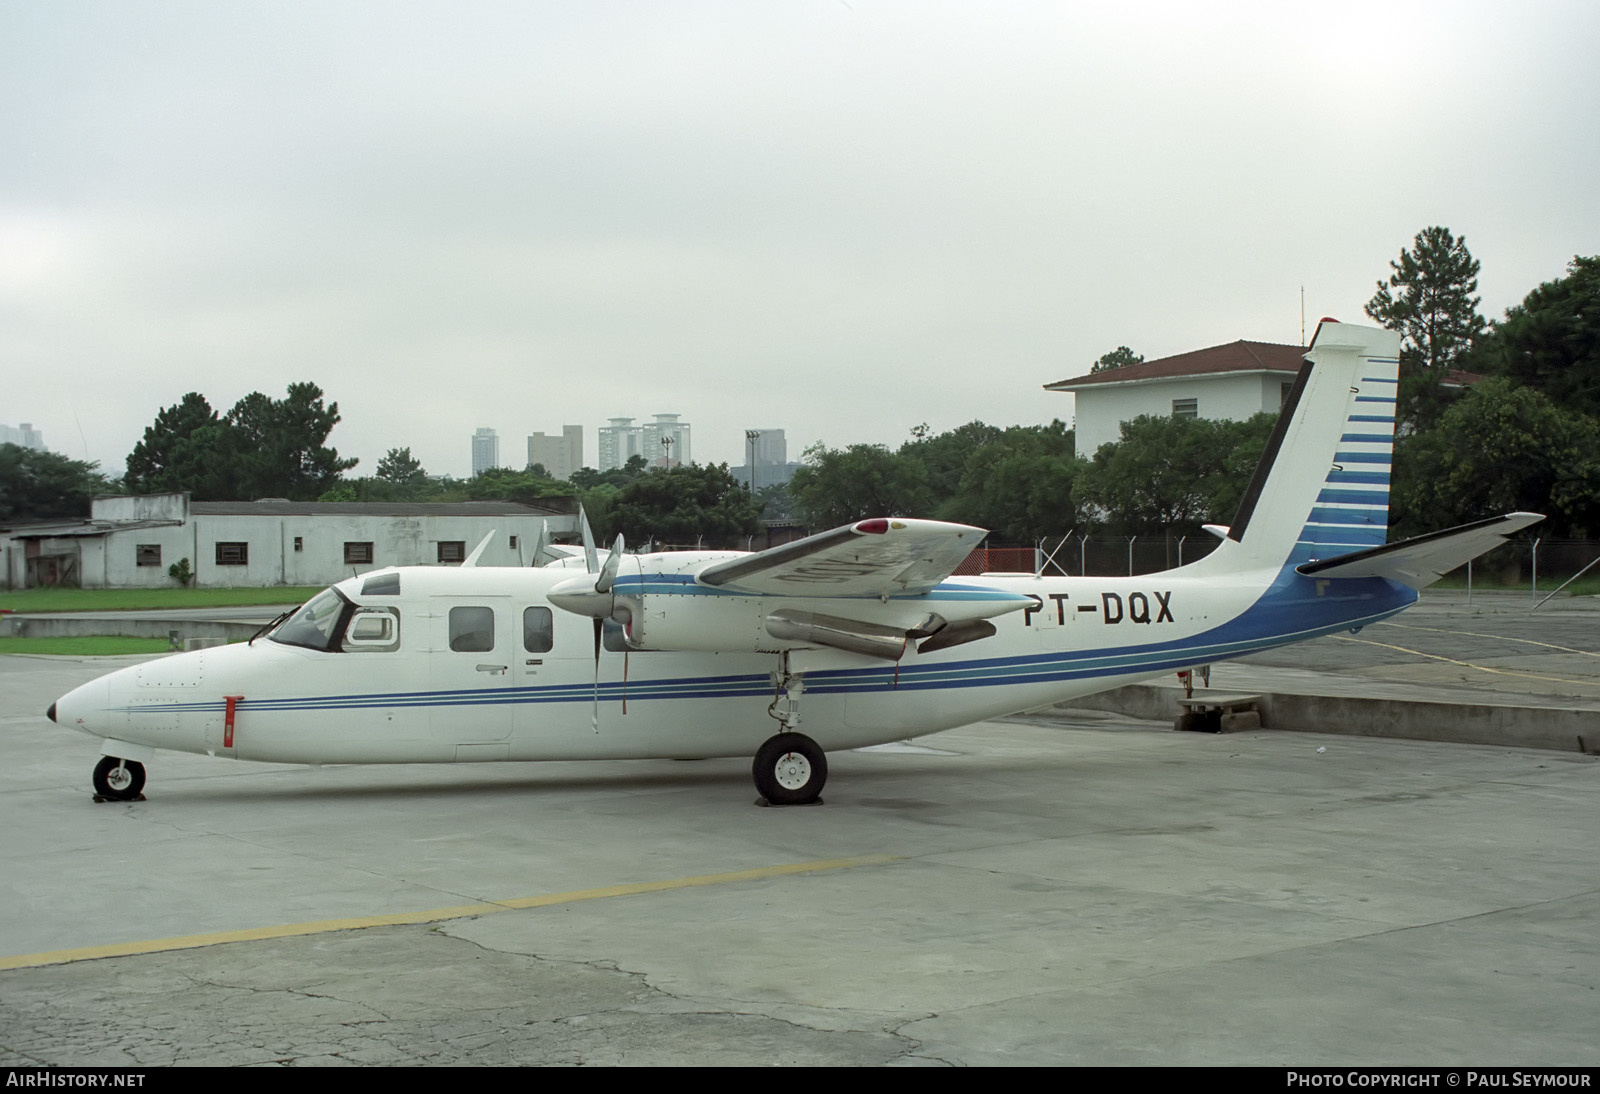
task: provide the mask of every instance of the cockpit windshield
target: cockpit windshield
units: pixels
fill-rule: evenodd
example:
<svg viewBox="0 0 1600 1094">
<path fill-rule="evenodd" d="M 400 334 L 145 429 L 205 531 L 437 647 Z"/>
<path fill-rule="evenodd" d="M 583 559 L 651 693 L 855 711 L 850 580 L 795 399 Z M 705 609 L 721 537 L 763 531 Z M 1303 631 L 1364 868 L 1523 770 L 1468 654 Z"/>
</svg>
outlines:
<svg viewBox="0 0 1600 1094">
<path fill-rule="evenodd" d="M 353 605 L 334 588 L 328 588 L 307 602 L 287 620 L 268 634 L 270 640 L 283 644 L 323 651 L 335 649 L 335 643 L 343 628 L 343 621 Z"/>
</svg>

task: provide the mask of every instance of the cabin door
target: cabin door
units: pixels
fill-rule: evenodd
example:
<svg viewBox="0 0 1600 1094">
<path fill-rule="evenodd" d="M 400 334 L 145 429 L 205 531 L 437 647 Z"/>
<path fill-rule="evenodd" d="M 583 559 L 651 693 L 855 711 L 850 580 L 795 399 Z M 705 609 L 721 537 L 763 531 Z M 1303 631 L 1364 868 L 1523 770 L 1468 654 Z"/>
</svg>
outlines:
<svg viewBox="0 0 1600 1094">
<path fill-rule="evenodd" d="M 496 759 L 496 748 L 503 752 L 512 727 L 517 696 L 512 672 L 519 650 L 511 598 L 506 596 L 433 597 L 429 664 L 430 720 L 432 736 L 457 743 L 459 759 Z"/>
</svg>

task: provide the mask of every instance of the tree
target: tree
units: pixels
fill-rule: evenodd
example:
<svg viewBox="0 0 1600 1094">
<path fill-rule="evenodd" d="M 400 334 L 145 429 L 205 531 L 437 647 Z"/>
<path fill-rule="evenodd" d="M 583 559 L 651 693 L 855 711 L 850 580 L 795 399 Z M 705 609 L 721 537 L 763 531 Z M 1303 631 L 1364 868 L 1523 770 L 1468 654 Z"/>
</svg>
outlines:
<svg viewBox="0 0 1600 1094">
<path fill-rule="evenodd" d="M 358 464 L 356 458 L 341 459 L 336 450 L 323 445 L 340 418 L 337 403 L 323 406 L 323 391 L 312 382 L 291 383 L 283 400 L 274 400 L 256 391 L 242 398 L 227 415 L 235 495 L 242 499 L 276 496 L 297 500 L 314 500 L 338 481 L 342 472 Z"/>
<path fill-rule="evenodd" d="M 1515 381 L 1543 392 L 1561 407 L 1600 417 L 1600 256 L 1575 256 L 1568 266 L 1567 276 L 1543 284 L 1526 296 L 1522 303 L 1507 310 L 1505 321 L 1496 324 L 1481 354 L 1486 367 L 1509 376 Z"/>
<path fill-rule="evenodd" d="M 900 446 L 899 455 L 921 464 L 933 507 L 957 495 L 970 462 L 978 453 L 1001 439 L 1004 433 L 1001 429 L 976 420 L 943 433 L 932 436 L 924 425 L 920 434 L 913 429 L 913 439 Z M 926 513 L 907 513 L 903 515 L 934 515 L 932 509 Z"/>
<path fill-rule="evenodd" d="M 98 463 L 72 460 L 56 453 L 5 443 L 0 445 L 0 522 L 11 523 L 88 517 L 93 496 L 113 492 L 116 484 L 97 471 Z"/>
<path fill-rule="evenodd" d="M 402 488 L 414 489 L 426 486 L 429 480 L 426 472 L 421 462 L 413 457 L 409 447 L 395 449 L 390 449 L 377 465 L 376 477 Z"/>
<path fill-rule="evenodd" d="M 1545 534 L 1585 538 L 1600 534 L 1600 426 L 1590 417 L 1558 405 L 1541 392 L 1515 385 L 1506 377 L 1493 377 L 1480 383 L 1444 413 L 1436 429 L 1400 440 L 1396 446 L 1393 524 L 1409 535 L 1515 510 L 1549 513 Z"/>
<path fill-rule="evenodd" d="M 202 395 L 191 391 L 173 406 L 162 408 L 126 460 L 125 487 L 136 495 L 187 490 L 196 501 L 229 500 L 233 497 L 229 471 L 227 426 Z"/>
<path fill-rule="evenodd" d="M 962 479 L 958 497 L 940 507 L 941 516 L 991 529 L 992 540 L 1034 544 L 1045 537 L 1065 535 L 1084 521 L 1084 507 L 1077 495 L 1080 476 L 1088 464 L 1074 454 L 1073 433 L 1058 419 L 1047 426 L 1012 427 L 974 454 Z"/>
<path fill-rule="evenodd" d="M 1230 520 L 1277 416 L 1263 413 L 1242 422 L 1144 415 L 1122 424 L 1120 441 L 1102 446 L 1081 478 L 1081 491 L 1085 500 L 1103 511 L 1111 528 L 1125 534 L 1148 534 Z"/>
<path fill-rule="evenodd" d="M 188 491 L 195 500 L 233 500 L 277 496 L 306 501 L 324 495 L 357 460 L 341 458 L 323 443 L 340 419 L 337 403 L 324 407 L 322 390 L 312 383 L 290 384 L 284 400 L 274 400 L 256 391 L 245 396 L 221 419 L 201 394 L 190 392 L 177 405 L 161 410 L 127 460 L 126 488 L 136 493 Z"/>
<path fill-rule="evenodd" d="M 1103 355 L 1094 362 L 1090 370 L 1091 374 L 1135 364 L 1143 363 L 1144 359 L 1143 355 L 1136 354 L 1128 347 L 1123 345 Z"/>
<path fill-rule="evenodd" d="M 919 460 L 891 452 L 882 445 L 857 444 L 841 450 L 830 450 L 819 444 L 805 450 L 805 463 L 791 479 L 790 488 L 807 523 L 815 530 L 823 530 L 870 517 L 929 513 L 933 507 L 933 495 L 928 486 L 926 469 Z"/>
<path fill-rule="evenodd" d="M 634 455 L 628 459 L 621 468 L 614 468 L 603 472 L 586 467 L 572 473 L 569 479 L 572 485 L 581 490 L 588 490 L 604 485 L 615 487 L 619 489 L 635 479 L 649 472 L 648 462 L 643 455 Z"/>
<path fill-rule="evenodd" d="M 530 470 L 518 471 L 508 468 L 497 467 L 486 469 L 466 483 L 467 498 L 478 501 L 501 500 L 534 505 L 541 497 L 571 497 L 574 492 L 570 484 L 539 475 Z"/>
<path fill-rule="evenodd" d="M 1477 309 L 1481 299 L 1475 295 L 1480 265 L 1467 250 L 1465 238 L 1456 239 L 1447 228 L 1434 226 L 1417 233 L 1410 250 L 1404 250 L 1392 263 L 1388 282 L 1378 281 L 1377 292 L 1365 307 L 1366 314 L 1387 328 L 1402 334 L 1401 377 L 1398 408 L 1402 432 L 1432 425 L 1448 402 L 1441 385 L 1445 372 L 1461 367 L 1475 340 L 1484 333 L 1486 322 Z"/>
<path fill-rule="evenodd" d="M 647 538 L 679 544 L 692 543 L 702 539 L 725 542 L 759 532 L 760 504 L 724 465 L 691 465 L 660 469 L 635 479 L 619 490 L 609 524 L 631 541 L 642 544 Z"/>
</svg>

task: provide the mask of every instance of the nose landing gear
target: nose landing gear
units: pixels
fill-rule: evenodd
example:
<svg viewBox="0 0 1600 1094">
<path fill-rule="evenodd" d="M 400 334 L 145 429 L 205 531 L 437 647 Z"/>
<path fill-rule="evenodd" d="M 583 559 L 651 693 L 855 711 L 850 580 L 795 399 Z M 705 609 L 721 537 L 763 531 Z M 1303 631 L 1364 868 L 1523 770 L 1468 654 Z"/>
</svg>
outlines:
<svg viewBox="0 0 1600 1094">
<path fill-rule="evenodd" d="M 144 800 L 141 792 L 146 780 L 145 768 L 139 762 L 105 755 L 97 764 L 93 773 L 93 782 L 96 792 L 95 801 L 135 801 Z"/>
</svg>

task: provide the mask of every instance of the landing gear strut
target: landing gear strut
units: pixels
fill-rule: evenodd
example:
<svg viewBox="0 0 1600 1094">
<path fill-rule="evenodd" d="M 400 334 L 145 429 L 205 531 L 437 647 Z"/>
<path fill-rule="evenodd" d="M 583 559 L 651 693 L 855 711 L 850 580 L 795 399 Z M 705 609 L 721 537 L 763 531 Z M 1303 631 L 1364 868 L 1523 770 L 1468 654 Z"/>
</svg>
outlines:
<svg viewBox="0 0 1600 1094">
<path fill-rule="evenodd" d="M 798 732 L 800 721 L 799 704 L 804 688 L 803 673 L 790 672 L 788 653 L 780 654 L 780 669 L 772 675 L 779 691 L 767 713 L 781 723 L 782 731 L 765 741 L 754 758 L 752 773 L 757 790 L 767 803 L 775 805 L 797 805 L 818 802 L 828 774 L 826 755 L 814 740 Z"/>
<path fill-rule="evenodd" d="M 133 801 L 143 799 L 141 794 L 146 778 L 144 766 L 135 761 L 105 755 L 96 765 L 93 775 L 93 783 L 98 800 L 121 801 Z"/>
</svg>

